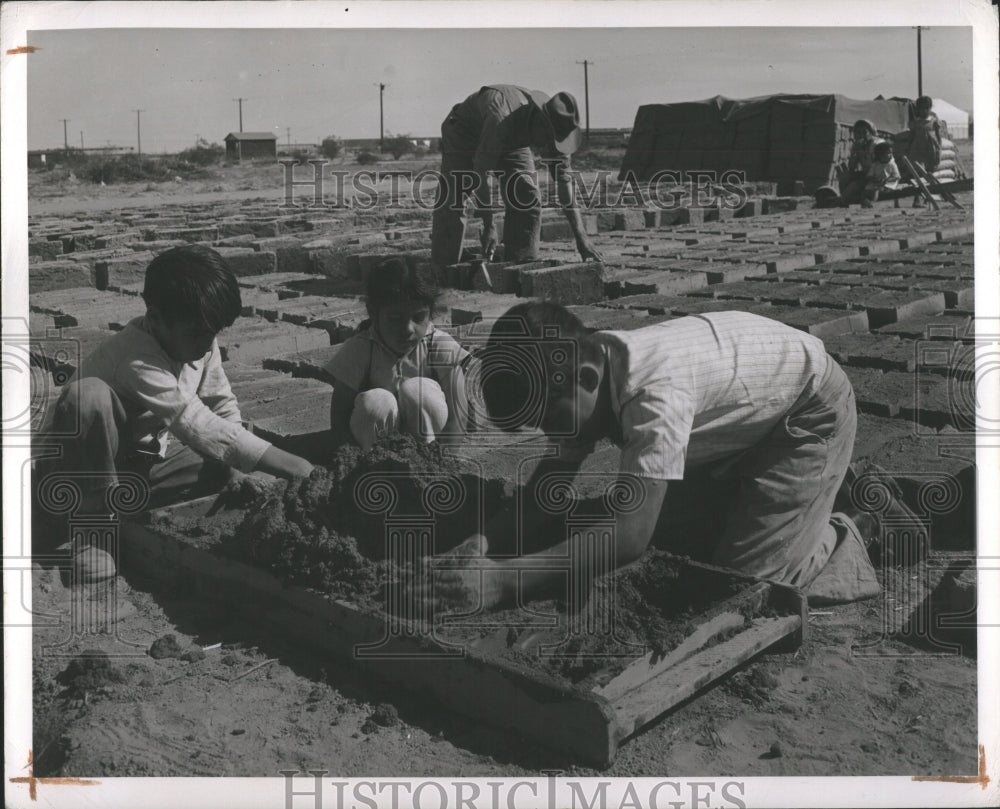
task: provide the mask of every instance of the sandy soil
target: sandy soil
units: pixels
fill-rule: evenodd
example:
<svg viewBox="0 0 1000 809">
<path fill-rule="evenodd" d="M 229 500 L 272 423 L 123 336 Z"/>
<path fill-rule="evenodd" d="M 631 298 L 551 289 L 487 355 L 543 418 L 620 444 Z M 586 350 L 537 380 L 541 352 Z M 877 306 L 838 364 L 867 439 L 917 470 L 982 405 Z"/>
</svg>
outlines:
<svg viewBox="0 0 1000 809">
<path fill-rule="evenodd" d="M 585 776 L 597 773 L 511 736 L 482 727 L 449 713 L 444 706 L 365 681 L 349 669 L 230 621 L 222 626 L 213 608 L 117 578 L 117 593 L 100 584 L 67 589 L 56 570 L 36 568 L 33 585 L 34 613 L 52 617 L 35 629 L 35 774 L 77 776 L 276 775 L 280 769 L 324 768 L 342 775 L 458 776 L 519 775 L 554 768 Z M 973 656 L 938 656 L 900 639 L 882 640 L 883 605 L 879 601 L 814 611 L 809 620 L 809 638 L 797 652 L 765 656 L 626 742 L 607 775 L 783 775 L 975 774 L 976 768 L 976 662 Z M 92 648 L 108 653 L 113 673 L 75 685 L 65 677 L 73 657 Z M 202 660 L 155 659 L 147 653 L 154 641 L 173 633 L 181 648 L 222 643 Z M 109 615 L 107 634 L 84 636 L 67 631 L 71 614 Z M 910 570 L 896 575 L 927 577 L 927 587 L 934 585 L 934 572 Z M 889 622 L 900 625 L 891 600 L 885 602 Z M 385 709 L 370 721 L 380 704 L 391 703 L 400 719 Z M 780 756 L 768 752 L 777 743 Z"/>
</svg>

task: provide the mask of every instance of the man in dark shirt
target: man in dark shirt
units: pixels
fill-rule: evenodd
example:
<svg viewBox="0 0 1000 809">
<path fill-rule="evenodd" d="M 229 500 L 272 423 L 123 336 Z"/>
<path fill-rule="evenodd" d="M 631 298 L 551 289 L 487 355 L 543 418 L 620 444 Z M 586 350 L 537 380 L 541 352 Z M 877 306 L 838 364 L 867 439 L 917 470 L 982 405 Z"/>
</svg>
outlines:
<svg viewBox="0 0 1000 809">
<path fill-rule="evenodd" d="M 484 257 L 490 255 L 498 242 L 490 201 L 490 172 L 499 173 L 501 197 L 505 207 L 503 238 L 505 260 L 524 262 L 537 259 L 541 220 L 541 207 L 531 147 L 540 152 L 557 184 L 558 199 L 571 226 L 579 252 L 584 259 L 601 259 L 585 234 L 569 174 L 569 155 L 576 151 L 580 140 L 579 115 L 575 98 L 563 91 L 550 98 L 543 93 L 509 85 L 485 86 L 454 107 L 442 125 L 442 182 L 433 216 L 432 239 L 432 260 L 440 266 L 459 263 L 466 222 L 463 203 L 467 193 L 475 194 L 476 214 L 483 222 L 482 244 Z"/>
</svg>

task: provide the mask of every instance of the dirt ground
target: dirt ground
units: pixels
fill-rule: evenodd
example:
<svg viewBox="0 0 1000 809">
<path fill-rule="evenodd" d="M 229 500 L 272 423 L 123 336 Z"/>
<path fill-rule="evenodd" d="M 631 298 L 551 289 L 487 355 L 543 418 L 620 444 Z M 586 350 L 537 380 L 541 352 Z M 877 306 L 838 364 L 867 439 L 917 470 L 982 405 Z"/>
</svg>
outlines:
<svg viewBox="0 0 1000 809">
<path fill-rule="evenodd" d="M 71 776 L 264 776 L 286 769 L 328 769 L 346 777 L 386 773 L 402 776 L 513 776 L 557 768 L 581 776 L 599 774 L 515 737 L 478 726 L 418 697 L 364 681 L 351 670 L 233 622 L 221 626 L 212 608 L 117 578 L 116 610 L 106 609 L 111 590 L 100 584 L 67 589 L 56 570 L 36 568 L 33 584 L 34 611 L 49 624 L 35 629 L 35 774 Z M 976 770 L 976 660 L 972 654 L 939 656 L 903 640 L 882 640 L 883 605 L 878 601 L 819 610 L 810 616 L 807 642 L 795 653 L 767 655 L 655 723 L 622 746 L 616 762 L 601 774 L 617 776 L 711 775 L 835 775 L 974 774 Z M 110 655 L 110 669 L 79 681 L 65 676 L 73 657 L 93 648 Z M 148 652 L 154 641 L 174 634 L 181 650 L 222 643 L 199 660 L 155 659 Z M 111 633 L 84 637 L 67 632 L 71 613 L 111 615 Z"/>
<path fill-rule="evenodd" d="M 515 737 L 464 720 L 435 703 L 374 684 L 348 668 L 233 621 L 221 625 L 213 609 L 139 581 L 116 578 L 114 585 L 65 586 L 57 569 L 35 566 L 32 582 L 33 611 L 37 617 L 33 651 L 35 776 L 273 776 L 283 769 L 327 769 L 345 777 L 389 773 L 400 776 L 515 776 L 552 768 L 578 775 L 599 774 Z M 813 610 L 805 644 L 794 653 L 767 655 L 658 721 L 624 744 L 605 776 L 730 775 L 969 775 L 977 772 L 977 685 L 975 647 L 968 638 L 950 653 L 928 643 L 912 619 L 925 606 L 941 611 L 951 571 L 923 567 L 889 571 L 885 597 L 871 602 Z M 137 205 L 279 196 L 281 177 L 273 165 L 265 172 L 253 167 L 235 169 L 216 178 L 189 182 L 104 187 L 31 181 L 30 213 L 97 213 Z M 181 649 L 219 644 L 201 659 L 153 658 L 148 652 L 154 641 L 174 634 Z M 89 650 L 107 653 L 110 662 L 82 675 L 72 659 Z M 103 621 L 108 632 L 83 636 L 69 630 L 72 617 Z"/>
</svg>

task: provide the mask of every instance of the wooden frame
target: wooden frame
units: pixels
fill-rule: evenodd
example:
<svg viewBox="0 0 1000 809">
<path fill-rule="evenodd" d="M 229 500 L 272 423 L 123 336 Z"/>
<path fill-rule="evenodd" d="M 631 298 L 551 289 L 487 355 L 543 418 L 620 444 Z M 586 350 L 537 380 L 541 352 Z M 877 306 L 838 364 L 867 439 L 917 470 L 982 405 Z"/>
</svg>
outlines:
<svg viewBox="0 0 1000 809">
<path fill-rule="evenodd" d="M 733 571 L 686 561 L 694 570 L 732 586 L 734 579 L 747 586 L 692 621 L 695 628 L 686 640 L 660 659 L 650 652 L 636 659 L 608 682 L 592 689 L 570 685 L 543 671 L 491 654 L 484 644 L 472 643 L 459 650 L 400 622 L 392 632 L 386 616 L 300 587 L 285 585 L 267 571 L 223 555 L 200 543 L 158 529 L 152 515 L 208 516 L 216 501 L 210 497 L 143 515 L 122 525 L 120 571 L 126 577 L 137 574 L 165 586 L 226 606 L 263 627 L 309 646 L 317 652 L 351 660 L 379 679 L 436 698 L 447 708 L 557 750 L 572 759 L 603 768 L 613 761 L 623 740 L 767 648 L 794 649 L 802 642 L 807 620 L 806 600 L 798 589 L 741 575 Z M 767 617 L 745 617 L 766 607 Z"/>
</svg>

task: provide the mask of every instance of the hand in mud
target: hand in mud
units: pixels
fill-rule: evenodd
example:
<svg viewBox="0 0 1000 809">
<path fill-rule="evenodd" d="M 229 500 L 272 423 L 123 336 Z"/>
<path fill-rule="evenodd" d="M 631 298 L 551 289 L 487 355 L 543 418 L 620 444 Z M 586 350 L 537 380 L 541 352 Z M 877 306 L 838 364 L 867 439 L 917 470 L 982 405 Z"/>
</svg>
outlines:
<svg viewBox="0 0 1000 809">
<path fill-rule="evenodd" d="M 505 570 L 496 562 L 486 557 L 488 545 L 486 538 L 478 533 L 446 553 L 424 561 L 431 566 L 430 574 L 433 578 L 433 594 L 435 609 L 439 611 L 452 610 L 470 611 L 478 608 L 493 609 L 500 605 L 507 597 L 509 590 L 507 584 L 513 572 Z M 417 585 L 416 595 L 427 598 L 431 594 L 429 578 Z"/>
</svg>

